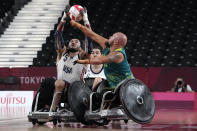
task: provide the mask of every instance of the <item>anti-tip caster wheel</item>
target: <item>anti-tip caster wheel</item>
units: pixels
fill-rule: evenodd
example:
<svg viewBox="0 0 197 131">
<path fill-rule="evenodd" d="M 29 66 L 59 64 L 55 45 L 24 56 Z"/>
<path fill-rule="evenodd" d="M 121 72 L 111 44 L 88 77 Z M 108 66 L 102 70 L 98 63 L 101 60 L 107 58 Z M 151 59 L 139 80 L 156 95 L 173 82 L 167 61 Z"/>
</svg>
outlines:
<svg viewBox="0 0 197 131">
<path fill-rule="evenodd" d="M 57 119 L 53 120 L 53 125 L 56 126 L 57 124 L 57 120 L 55 120 Z"/>
<path fill-rule="evenodd" d="M 128 122 L 128 120 L 124 120 L 125 124 L 129 123 Z"/>
<path fill-rule="evenodd" d="M 60 123 L 63 122 L 59 119 L 57 120 L 59 124 Z"/>
<path fill-rule="evenodd" d="M 36 125 L 36 120 L 33 120 L 32 123 L 34 125 Z"/>
<path fill-rule="evenodd" d="M 46 123 L 44 122 L 37 122 L 39 126 L 40 125 L 44 125 Z"/>
</svg>

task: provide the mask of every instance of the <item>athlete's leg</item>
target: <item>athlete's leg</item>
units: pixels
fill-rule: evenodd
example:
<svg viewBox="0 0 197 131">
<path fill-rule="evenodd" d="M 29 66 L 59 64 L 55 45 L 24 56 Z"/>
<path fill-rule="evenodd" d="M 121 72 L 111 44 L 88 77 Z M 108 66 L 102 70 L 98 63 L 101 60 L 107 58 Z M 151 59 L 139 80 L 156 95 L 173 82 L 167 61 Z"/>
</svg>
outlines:
<svg viewBox="0 0 197 131">
<path fill-rule="evenodd" d="M 55 111 L 58 104 L 60 100 L 61 96 L 62 93 L 65 87 L 66 85 L 67 87 L 67 83 L 65 81 L 61 80 L 56 80 L 55 83 L 55 89 L 53 97 L 52 108 L 51 107 L 52 111 Z"/>
<path fill-rule="evenodd" d="M 95 77 L 92 87 L 92 91 L 94 91 L 96 87 L 99 87 L 97 85 L 101 83 L 102 82 L 102 78 L 98 77 L 96 79 Z"/>
</svg>

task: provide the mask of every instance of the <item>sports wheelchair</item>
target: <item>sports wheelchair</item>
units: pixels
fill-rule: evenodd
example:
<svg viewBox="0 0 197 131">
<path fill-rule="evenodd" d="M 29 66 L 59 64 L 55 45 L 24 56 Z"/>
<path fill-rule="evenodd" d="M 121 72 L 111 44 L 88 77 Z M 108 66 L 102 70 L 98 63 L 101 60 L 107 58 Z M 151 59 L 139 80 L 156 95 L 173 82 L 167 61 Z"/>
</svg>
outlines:
<svg viewBox="0 0 197 131">
<path fill-rule="evenodd" d="M 137 79 L 125 79 L 117 85 L 116 89 L 106 88 L 108 87 L 105 81 L 98 86 L 97 91 L 92 91 L 85 83 L 81 81 L 77 81 L 71 84 L 66 92 L 66 99 L 67 100 L 63 99 L 64 104 L 68 104 L 69 108 L 59 106 L 56 112 L 52 112 L 51 109 L 47 112 L 40 112 L 38 107 L 39 99 L 39 90 L 36 95 L 36 96 L 32 105 L 32 112 L 29 113 L 28 117 L 29 121 L 34 124 L 38 123 L 39 124 L 43 124 L 46 122 L 53 121 L 54 126 L 59 122 L 80 122 L 85 125 L 90 125 L 95 124 L 99 126 L 107 125 L 111 120 L 123 120 L 127 123 L 130 119 L 138 123 L 150 123 L 154 116 L 155 112 L 155 103 L 152 95 L 150 91 L 144 83 Z M 63 92 L 63 97 L 65 94 Z M 50 103 L 53 104 L 53 102 Z"/>
</svg>

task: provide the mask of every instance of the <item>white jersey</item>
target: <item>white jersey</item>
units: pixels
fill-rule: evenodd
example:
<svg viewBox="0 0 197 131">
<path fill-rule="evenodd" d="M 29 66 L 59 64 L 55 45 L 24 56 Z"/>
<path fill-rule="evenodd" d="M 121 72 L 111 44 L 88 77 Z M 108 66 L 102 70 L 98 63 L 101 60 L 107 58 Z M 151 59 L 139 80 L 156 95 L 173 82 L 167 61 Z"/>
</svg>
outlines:
<svg viewBox="0 0 197 131">
<path fill-rule="evenodd" d="M 57 79 L 59 80 L 63 80 L 68 82 L 71 83 L 75 81 L 84 80 L 80 78 L 83 78 L 83 74 L 85 74 L 82 72 L 85 72 L 85 69 L 83 64 L 75 64 L 75 66 L 73 62 L 79 59 L 79 55 L 74 56 L 73 58 L 69 56 L 69 54 L 67 53 L 65 54 L 61 57 L 61 58 L 59 62 L 57 62 Z"/>
<path fill-rule="evenodd" d="M 106 75 L 105 77 L 103 66 L 102 69 L 97 73 L 93 72 L 93 71 L 90 64 L 88 64 L 88 67 L 84 75 L 84 78 L 94 78 L 99 77 L 105 79 L 106 79 Z"/>
</svg>

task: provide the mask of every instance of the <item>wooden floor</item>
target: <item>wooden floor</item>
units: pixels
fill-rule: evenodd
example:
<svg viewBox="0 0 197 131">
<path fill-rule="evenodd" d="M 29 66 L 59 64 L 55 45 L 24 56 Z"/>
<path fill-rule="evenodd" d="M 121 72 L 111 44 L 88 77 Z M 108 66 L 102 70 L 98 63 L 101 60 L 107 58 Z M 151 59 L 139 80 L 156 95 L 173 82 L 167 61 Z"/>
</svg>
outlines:
<svg viewBox="0 0 197 131">
<path fill-rule="evenodd" d="M 110 131 L 108 130 L 115 131 L 123 130 L 134 131 L 148 131 L 165 130 L 186 131 L 188 131 L 197 130 L 197 111 L 193 110 L 177 109 L 159 109 L 161 110 L 156 110 L 156 112 L 153 121 L 149 124 L 143 124 L 145 125 L 138 124 L 132 121 L 130 121 L 126 124 L 122 121 L 111 121 L 109 125 L 101 127 L 93 126 L 85 126 L 81 124 L 77 123 L 62 123 L 56 126 L 55 126 L 50 122 L 49 122 L 42 126 L 34 126 L 29 122 L 28 122 L 26 117 L 24 115 L 24 111 L 20 117 L 19 113 L 20 115 L 19 111 L 16 118 L 14 115 L 9 115 L 6 119 L 5 115 L 2 117 L 0 117 L 0 131 L 46 131 L 50 130 L 65 131 L 92 131 L 93 128 L 94 130 L 95 131 Z"/>
</svg>

